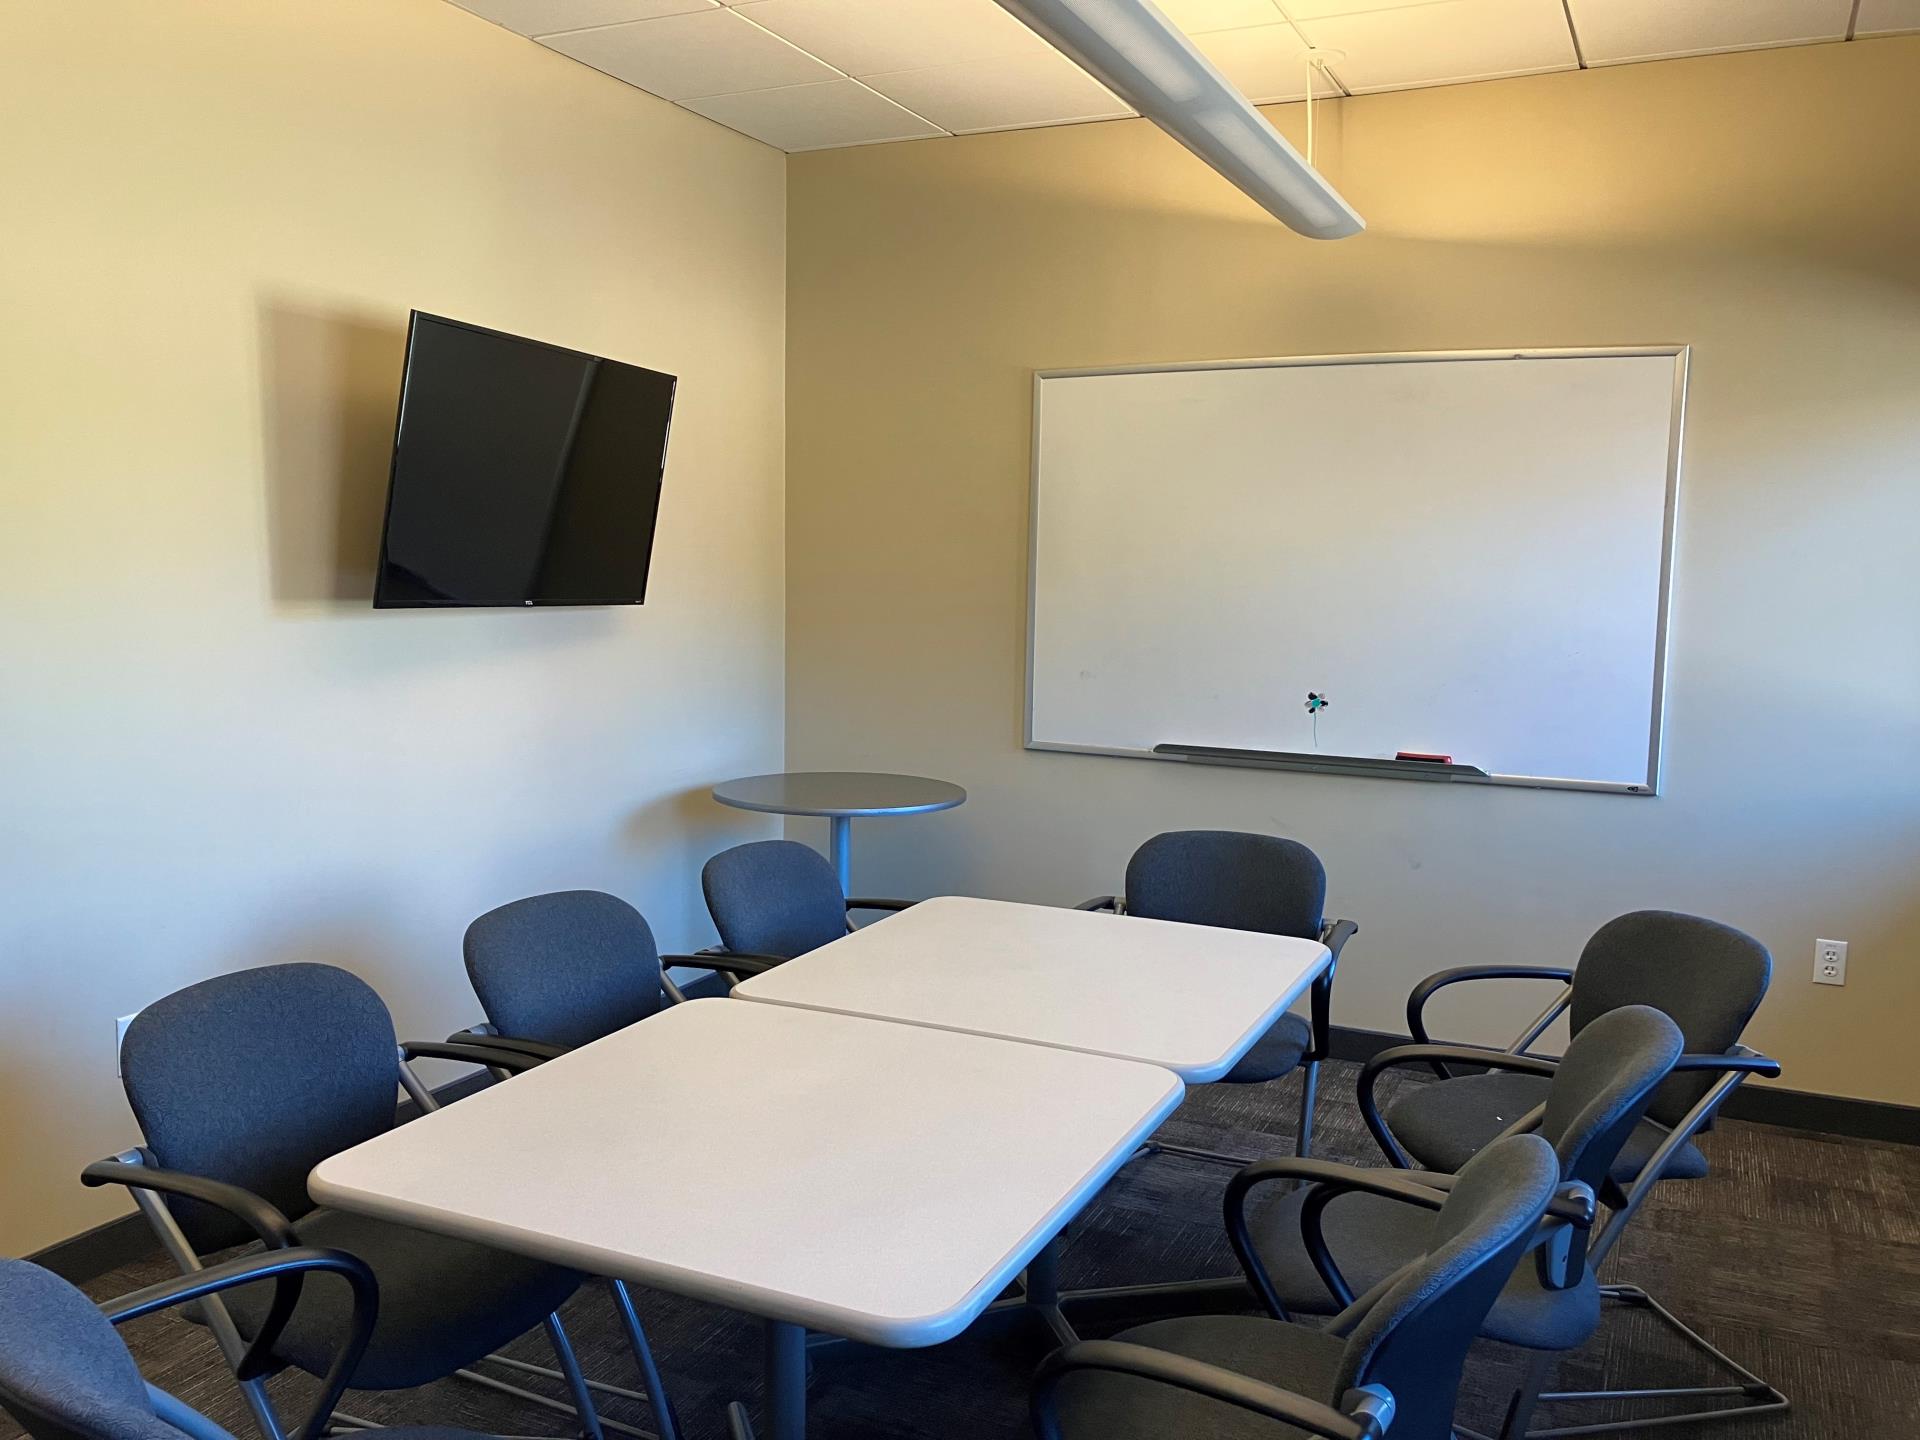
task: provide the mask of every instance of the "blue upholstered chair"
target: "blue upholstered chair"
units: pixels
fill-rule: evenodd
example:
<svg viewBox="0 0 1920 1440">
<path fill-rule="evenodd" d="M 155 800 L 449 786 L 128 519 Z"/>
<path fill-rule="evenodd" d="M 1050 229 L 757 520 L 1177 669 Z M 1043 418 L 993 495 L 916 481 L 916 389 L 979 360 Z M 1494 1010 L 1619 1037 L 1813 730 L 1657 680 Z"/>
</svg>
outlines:
<svg viewBox="0 0 1920 1440">
<path fill-rule="evenodd" d="M 1563 1183 L 1597 1194 L 1606 1183 L 1618 1155 L 1683 1052 L 1681 1032 L 1667 1016 L 1646 1006 L 1628 1006 L 1601 1016 L 1581 1032 L 1553 1072 L 1543 1104 L 1508 1128 L 1538 1134 L 1554 1147 Z M 1234 1236 L 1236 1246 L 1251 1249 L 1270 1288 L 1263 1297 L 1276 1313 L 1333 1313 L 1426 1250 L 1432 1217 L 1363 1192 L 1313 1199 L 1296 1189 L 1250 1219 Z M 1507 1415 L 1507 1436 L 1524 1435 L 1552 1356 L 1583 1345 L 1598 1325 L 1602 1306 L 1595 1271 L 1621 1233 L 1612 1218 L 1590 1245 L 1586 1226 L 1563 1226 L 1536 1265 L 1520 1265 L 1491 1309 L 1481 1331 L 1486 1337 L 1538 1353 Z M 1285 1162 L 1269 1173 L 1254 1167 L 1235 1182 L 1243 1188 L 1286 1173 Z M 1422 1183 L 1445 1185 L 1452 1179 L 1419 1171 Z M 1372 1105 L 1370 1084 L 1362 1103 Z"/>
<path fill-rule="evenodd" d="M 1490 964 L 1440 971 L 1417 986 L 1408 1000 L 1408 1028 L 1417 1043 L 1378 1055 L 1361 1073 L 1361 1111 L 1376 1139 L 1395 1166 L 1451 1172 L 1548 1100 L 1561 1061 L 1532 1055 L 1529 1049 L 1562 1013 L 1568 1014 L 1573 1048 L 1587 1032 L 1621 1007 L 1644 1005 L 1661 1011 L 1677 1025 L 1686 1050 L 1620 1146 L 1598 1188 L 1611 1213 L 1605 1233 L 1595 1239 L 1596 1266 L 1659 1182 L 1705 1177 L 1709 1163 L 1695 1140 L 1748 1075 L 1778 1076 L 1780 1065 L 1740 1043 L 1745 1027 L 1767 993 L 1772 959 L 1761 942 L 1724 923 L 1673 912 L 1640 910 L 1607 922 L 1589 940 L 1575 969 Z M 1431 1044 L 1424 1011 L 1434 995 L 1455 985 L 1496 979 L 1548 981 L 1559 987 L 1553 1001 L 1503 1050 Z M 1554 1401 L 1692 1399 L 1716 1402 L 1697 1412 L 1659 1415 L 1649 1425 L 1733 1413 L 1720 1402 L 1733 1398 L 1741 1415 L 1786 1409 L 1787 1400 L 1776 1388 L 1739 1364 L 1636 1285 L 1601 1284 L 1600 1297 L 1647 1312 L 1728 1371 L 1734 1384 L 1557 1393 Z M 1373 1101 L 1374 1086 L 1387 1070 L 1407 1066 L 1432 1069 L 1437 1080 L 1404 1090 L 1382 1111 Z"/>
<path fill-rule="evenodd" d="M 1348 1305 L 1325 1327 L 1260 1316 L 1204 1315 L 1159 1321 L 1127 1330 L 1112 1339 L 1071 1344 L 1048 1358 L 1036 1379 L 1031 1410 L 1041 1440 L 1164 1440 L 1168 1437 L 1206 1437 L 1210 1440 L 1271 1440 L 1302 1433 L 1340 1440 L 1448 1440 L 1467 1349 L 1522 1256 L 1534 1245 L 1550 1205 L 1577 1204 L 1578 1195 L 1558 1196 L 1561 1170 L 1551 1147 L 1536 1135 L 1514 1135 L 1493 1144 L 1442 1191 L 1410 1176 L 1299 1159 L 1267 1162 L 1306 1182 L 1307 1204 L 1323 1194 L 1366 1193 L 1415 1209 L 1426 1223 L 1424 1249 L 1399 1270 Z M 1229 1196 L 1229 1221 L 1246 1193 Z M 1259 1287 L 1257 1267 L 1249 1265 L 1249 1279 Z"/>
<path fill-rule="evenodd" d="M 833 866 L 813 848 L 790 840 L 769 840 L 738 845 L 710 858 L 702 870 L 703 893 L 721 943 L 702 958 L 756 961 L 764 967 L 816 949 L 849 933 L 852 911 L 899 912 L 915 902 L 893 899 L 844 897 Z"/>
<path fill-rule="evenodd" d="M 497 1389 L 514 1387 L 467 1368 L 535 1326 L 545 1326 L 576 1404 L 548 1401 L 598 1438 L 601 1426 L 557 1311 L 583 1281 L 576 1273 L 476 1245 L 311 1203 L 305 1177 L 318 1161 L 392 1128 L 401 1085 L 429 1109 L 433 1098 L 405 1067 L 412 1057 L 461 1059 L 509 1071 L 527 1066 L 525 1057 L 475 1044 L 398 1042 L 386 1007 L 365 983 L 335 966 L 290 963 L 237 972 L 193 985 L 148 1006 L 129 1024 L 121 1050 L 123 1083 L 146 1145 L 85 1169 L 84 1184 L 128 1186 L 175 1263 L 192 1271 L 203 1253 L 251 1240 L 273 1251 L 314 1246 L 353 1254 L 376 1276 L 382 1297 L 377 1320 L 347 1379 L 355 1389 L 408 1389 L 455 1373 Z M 232 1367 L 254 1416 L 269 1435 L 282 1433 L 261 1379 L 287 1365 L 324 1376 L 354 1321 L 348 1290 L 334 1286 L 241 1288 L 199 1309 Z"/>
<path fill-rule="evenodd" d="M 1110 910 L 1136 916 L 1317 940 L 1329 947 L 1333 960 L 1310 988 L 1311 1020 L 1291 1012 L 1282 1015 L 1219 1083 L 1265 1083 L 1299 1071 L 1303 1076 L 1295 1154 L 1310 1155 L 1319 1065 L 1329 1052 L 1331 992 L 1343 945 L 1358 931 L 1354 921 L 1323 917 L 1327 875 L 1316 854 L 1304 844 L 1280 837 L 1232 831 L 1177 831 L 1154 836 L 1138 848 L 1128 863 L 1124 896 L 1101 896 L 1078 907 L 1089 910 Z M 1249 1159 L 1198 1148 L 1153 1141 L 1146 1150 L 1242 1167 Z"/>
<path fill-rule="evenodd" d="M 348 1317 L 316 1397 L 294 1435 L 304 1440 L 319 1436 L 367 1347 L 375 1321 L 378 1291 L 370 1269 L 344 1252 L 298 1247 L 243 1258 L 153 1286 L 98 1308 L 69 1282 L 28 1261 L 0 1259 L 0 1404 L 34 1440 L 234 1440 L 227 1431 L 174 1397 L 145 1383 L 114 1327 L 121 1323 L 242 1286 L 338 1291 Z M 468 1431 L 433 1427 L 401 1427 L 378 1432 L 392 1440 L 482 1440 Z"/>
<path fill-rule="evenodd" d="M 763 971 L 770 962 L 708 955 L 661 955 L 647 920 L 628 902 L 605 892 L 574 890 L 532 896 L 497 907 L 470 923 L 462 947 L 469 979 L 487 1017 L 489 1031 L 462 1032 L 455 1040 L 483 1038 L 542 1057 L 591 1041 L 643 1019 L 684 998 L 666 967 L 690 967 L 741 975 Z"/>
</svg>

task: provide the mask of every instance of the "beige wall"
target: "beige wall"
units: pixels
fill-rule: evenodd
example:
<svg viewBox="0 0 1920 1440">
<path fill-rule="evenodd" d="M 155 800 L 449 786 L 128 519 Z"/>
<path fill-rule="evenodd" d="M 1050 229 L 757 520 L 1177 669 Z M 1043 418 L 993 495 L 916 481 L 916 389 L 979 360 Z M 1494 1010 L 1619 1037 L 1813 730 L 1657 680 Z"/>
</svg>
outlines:
<svg viewBox="0 0 1920 1440">
<path fill-rule="evenodd" d="M 695 877 L 706 853 L 769 827 L 701 799 L 714 778 L 779 766 L 781 735 L 784 157 L 434 0 L 215 0 L 194 4 L 7 0 L 0 14 L 0 1148 L 0 1250 L 28 1250 L 117 1212 L 121 1200 L 77 1186 L 82 1163 L 137 1139 L 112 1073 L 112 1017 L 217 971 L 297 957 L 339 961 L 375 983 L 408 1031 L 434 1037 L 478 1017 L 460 966 L 460 932 L 482 908 L 545 888 L 601 886 L 638 903 L 670 946 L 709 940 Z M 669 370 L 682 377 L 651 594 L 643 609 L 375 614 L 368 606 L 404 328 L 411 305 Z"/>
<path fill-rule="evenodd" d="M 796 155 L 789 170 L 788 763 L 862 765 L 939 774 L 970 787 L 970 804 L 948 816 L 870 824 L 855 844 L 862 891 L 962 891 L 1065 903 L 1116 887 L 1131 847 L 1160 828 L 1227 825 L 1303 837 L 1328 861 L 1332 906 L 1362 923 L 1340 983 L 1338 1021 L 1393 1030 L 1410 983 L 1440 966 L 1491 959 L 1567 964 L 1599 921 L 1641 905 L 1695 909 L 1752 929 L 1775 949 L 1778 977 L 1754 1038 L 1786 1061 L 1793 1088 L 1919 1102 L 1909 1035 L 1920 1006 L 1920 84 L 1920 39 L 1895 39 L 1702 59 L 1354 99 L 1325 114 L 1325 168 L 1371 222 L 1366 236 L 1329 245 L 1285 233 L 1143 121 Z M 1021 750 L 1030 370 L 1037 368 L 1334 352 L 1674 342 L 1694 345 L 1668 721 L 1668 792 L 1658 800 L 1269 774 Z M 1448 1011 L 1449 1029 L 1489 1039 L 1541 999 L 1529 993 L 1500 1008 Z M 1846 989 L 1809 984 L 1815 935 L 1853 942 Z"/>
</svg>

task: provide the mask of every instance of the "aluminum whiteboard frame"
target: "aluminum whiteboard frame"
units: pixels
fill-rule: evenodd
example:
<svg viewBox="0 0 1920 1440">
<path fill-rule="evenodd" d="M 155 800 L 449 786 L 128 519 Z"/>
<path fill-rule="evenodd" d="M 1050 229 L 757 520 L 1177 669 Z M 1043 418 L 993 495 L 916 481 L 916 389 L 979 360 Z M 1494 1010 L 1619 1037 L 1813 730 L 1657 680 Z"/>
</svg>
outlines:
<svg viewBox="0 0 1920 1440">
<path fill-rule="evenodd" d="M 1141 749 L 1035 741 L 1033 727 L 1039 533 L 1042 385 L 1050 379 L 1213 370 L 1294 368 L 1302 366 L 1649 357 L 1671 357 L 1674 363 L 1646 783 L 1595 781 L 1574 778 L 1493 774 L 1482 777 L 1454 777 L 1449 783 L 1655 796 L 1661 793 L 1664 752 L 1664 709 L 1670 648 L 1669 641 L 1690 344 L 1609 347 L 1377 353 L 1138 364 L 1034 371 L 1031 400 L 1026 667 L 1022 746 L 1031 751 L 1094 755 L 1235 768 L 1276 769 L 1256 762 L 1203 761 Z M 1329 767 L 1319 773 L 1352 774 Z M 1358 778 L 1403 779 L 1385 774 Z"/>
</svg>

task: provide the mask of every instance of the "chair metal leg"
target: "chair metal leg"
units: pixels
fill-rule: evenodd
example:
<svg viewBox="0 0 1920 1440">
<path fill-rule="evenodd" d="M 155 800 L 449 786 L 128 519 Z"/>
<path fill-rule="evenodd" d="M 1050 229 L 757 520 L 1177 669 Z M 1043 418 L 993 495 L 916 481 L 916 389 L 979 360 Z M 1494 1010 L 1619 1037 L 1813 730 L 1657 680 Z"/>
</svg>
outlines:
<svg viewBox="0 0 1920 1440">
<path fill-rule="evenodd" d="M 1152 1141 L 1140 1148 L 1133 1158 L 1143 1158 L 1154 1155 L 1170 1155 L 1229 1167 L 1237 1170 L 1255 1162 L 1255 1157 L 1241 1156 L 1168 1142 Z"/>
<path fill-rule="evenodd" d="M 1552 1440 L 1745 1418 L 1788 1410 L 1790 1402 L 1782 1392 L 1738 1363 L 1691 1328 L 1638 1286 L 1605 1284 L 1599 1288 L 1603 1298 L 1650 1312 L 1688 1343 L 1739 1378 L 1736 1384 L 1553 1392 L 1540 1388 L 1549 1368 L 1550 1355 L 1537 1356 L 1522 1389 L 1510 1408 L 1498 1440 Z M 1534 1406 L 1610 1400 L 1620 1402 L 1717 1399 L 1741 1402 L 1713 1408 L 1598 1422 L 1530 1429 Z M 1468 1440 L 1492 1440 L 1462 1426 L 1456 1432 Z"/>
<path fill-rule="evenodd" d="M 592 1392 L 650 1406 L 658 1420 L 658 1440 L 679 1440 L 679 1423 L 625 1282 L 611 1281 L 615 1304 L 642 1375 L 643 1388 L 639 1390 L 582 1376 L 583 1383 Z M 524 1374 L 573 1384 L 565 1370 L 495 1353 L 485 1357 L 485 1362 Z M 469 1369 L 461 1372 L 462 1377 L 550 1408 L 560 1403 Z M 652 1433 L 601 1416 L 601 1427 L 624 1434 L 653 1438 Z"/>
<path fill-rule="evenodd" d="M 1548 1404 L 1608 1400 L 1719 1399 L 1739 1402 L 1712 1408 L 1633 1419 L 1545 1428 L 1529 1431 L 1526 1440 L 1545 1440 L 1740 1418 L 1786 1411 L 1791 1403 L 1781 1391 L 1734 1360 L 1637 1285 L 1601 1285 L 1602 1298 L 1649 1312 L 1694 1348 L 1737 1377 L 1735 1384 L 1541 1393 L 1540 1400 Z"/>
<path fill-rule="evenodd" d="M 605 1440 L 592 1395 L 557 1310 L 546 1318 L 544 1327 L 569 1387 L 585 1440 Z"/>
<path fill-rule="evenodd" d="M 1308 1061 L 1302 1068 L 1302 1088 L 1296 1139 L 1296 1156 L 1300 1158 L 1310 1158 L 1311 1154 L 1320 1065 L 1319 1061 Z"/>
<path fill-rule="evenodd" d="M 661 1440 L 678 1440 L 678 1421 L 629 1291 L 624 1281 L 612 1280 L 611 1290 L 653 1410 Z"/>
<path fill-rule="evenodd" d="M 458 1378 L 508 1396 L 527 1404 L 578 1420 L 580 1416 L 576 1406 L 469 1368 L 455 1372 Z M 597 1417 L 596 1422 L 600 1429 L 629 1437 L 633 1440 L 658 1440 L 651 1432 L 614 1420 Z M 551 1373 L 565 1379 L 561 1372 L 549 1372 L 533 1366 L 543 1374 Z M 499 1362 L 499 1357 L 486 1357 L 491 1361 Z"/>
<path fill-rule="evenodd" d="M 1500 1440 L 1525 1440 L 1546 1382 L 1551 1373 L 1556 1356 L 1550 1352 L 1534 1352 L 1530 1357 L 1522 1384 L 1510 1401 L 1500 1435 Z"/>
<path fill-rule="evenodd" d="M 204 1268 L 196 1252 L 166 1205 L 155 1192 L 135 1188 L 132 1197 L 164 1249 L 183 1275 L 191 1274 Z M 237 1369 L 247 1351 L 247 1342 L 241 1337 L 227 1309 L 217 1296 L 197 1301 L 204 1322 L 231 1369 Z M 261 1379 L 241 1381 L 235 1380 L 252 1419 L 265 1440 L 289 1440 L 288 1433 L 276 1413 Z"/>
<path fill-rule="evenodd" d="M 1130 1158 L 1129 1162 L 1157 1155 L 1168 1155 L 1240 1169 L 1256 1162 L 1259 1157 L 1232 1154 L 1155 1139 L 1142 1144 Z M 1302 1088 L 1296 1137 L 1295 1156 L 1309 1158 L 1311 1153 L 1320 1064 L 1316 1060 L 1301 1065 Z"/>
</svg>

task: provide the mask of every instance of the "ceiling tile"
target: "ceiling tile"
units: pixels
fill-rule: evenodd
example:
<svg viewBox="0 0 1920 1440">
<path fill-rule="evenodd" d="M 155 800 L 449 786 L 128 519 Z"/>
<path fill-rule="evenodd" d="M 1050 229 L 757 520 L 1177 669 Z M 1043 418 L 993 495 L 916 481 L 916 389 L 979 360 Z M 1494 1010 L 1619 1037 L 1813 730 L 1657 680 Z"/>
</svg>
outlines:
<svg viewBox="0 0 1920 1440">
<path fill-rule="evenodd" d="M 1449 0 L 1281 0 L 1284 10 L 1296 21 L 1384 10 L 1405 9 L 1421 4 L 1449 3 Z"/>
<path fill-rule="evenodd" d="M 1313 45 L 1345 52 L 1332 66 L 1348 90 L 1358 93 L 1501 77 L 1575 68 L 1578 62 L 1560 0 L 1434 0 L 1430 2 L 1301 19 L 1300 29 Z M 1304 8 L 1289 0 L 1289 9 Z"/>
<path fill-rule="evenodd" d="M 718 0 L 451 0 L 457 6 L 524 35 L 535 36 L 715 8 Z"/>
<path fill-rule="evenodd" d="M 540 43 L 664 98 L 678 100 L 843 78 L 834 69 L 725 8 L 550 36 Z"/>
<path fill-rule="evenodd" d="M 754 0 L 736 5 L 737 12 L 850 75 L 863 75 L 920 68 L 1042 49 L 1046 43 L 992 0 Z"/>
<path fill-rule="evenodd" d="M 1585 59 L 1590 64 L 1605 64 L 1844 37 L 1852 0 L 1713 0 L 1709 3 L 1680 4 L 1673 0 L 1570 0 L 1570 11 Z"/>
<path fill-rule="evenodd" d="M 686 108 L 783 150 L 799 151 L 941 135 L 946 133 L 854 80 L 845 80 L 716 96 L 686 102 Z"/>
<path fill-rule="evenodd" d="M 1306 96 L 1308 68 L 1305 58 L 1307 47 L 1290 24 L 1273 24 L 1196 35 L 1193 42 L 1236 88 L 1256 103 L 1299 100 Z M 1328 80 L 1315 80 L 1316 94 L 1338 93 Z"/>
<path fill-rule="evenodd" d="M 1856 36 L 1920 31 L 1920 0 L 1861 0 L 1854 32 Z"/>
<path fill-rule="evenodd" d="M 1270 24 L 1285 18 L 1274 0 L 1154 0 L 1158 7 L 1177 27 L 1191 35 L 1210 31 Z"/>
<path fill-rule="evenodd" d="M 868 85 L 935 124 L 958 133 L 1127 116 L 1135 112 L 1062 55 L 1049 49 L 1040 52 L 862 77 Z"/>
</svg>

